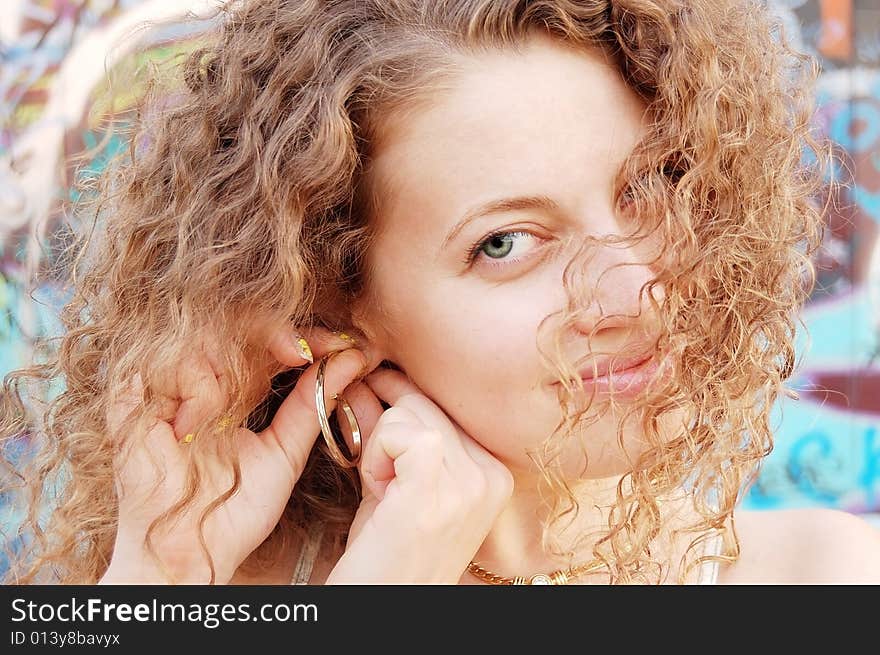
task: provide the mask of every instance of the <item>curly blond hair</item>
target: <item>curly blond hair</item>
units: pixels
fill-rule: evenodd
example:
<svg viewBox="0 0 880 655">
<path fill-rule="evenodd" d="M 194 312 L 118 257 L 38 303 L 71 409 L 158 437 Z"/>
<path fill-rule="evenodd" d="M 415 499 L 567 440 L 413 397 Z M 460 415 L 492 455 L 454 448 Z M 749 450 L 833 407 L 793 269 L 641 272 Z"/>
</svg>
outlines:
<svg viewBox="0 0 880 655">
<path fill-rule="evenodd" d="M 656 278 L 641 291 L 663 287 L 663 302 L 652 301 L 663 325 L 657 345 L 677 372 L 628 411 L 640 411 L 649 448 L 621 479 L 606 531 L 593 545 L 594 555 L 604 560 L 612 582 L 660 581 L 666 564 L 655 560 L 650 547 L 665 518 L 659 500 L 684 487 L 692 491 L 700 517 L 683 572 L 700 562 L 696 547 L 707 528 L 731 527 L 734 508 L 773 445 L 769 413 L 794 365 L 794 334 L 799 310 L 814 282 L 810 257 L 821 241 L 822 211 L 815 201 L 825 151 L 810 133 L 816 62 L 792 50 L 762 5 L 747 0 L 257 0 L 230 4 L 218 30 L 178 68 L 183 74 L 170 88 L 157 86 L 144 97 L 127 159 L 103 178 L 91 229 L 78 234 L 68 267 L 73 299 L 63 308 L 64 336 L 45 350 L 45 362 L 8 374 L 2 401 L 2 432 L 10 478 L 28 512 L 21 526 L 22 546 L 6 578 L 11 582 L 95 583 L 107 569 L 118 519 L 107 412 L 134 374 L 145 382 L 144 411 L 152 409 L 151 383 L 173 368 L 196 336 L 210 330 L 232 386 L 228 410 L 237 421 L 260 430 L 299 371 L 266 373 L 262 337 L 267 326 L 285 323 L 342 328 L 352 323 L 346 308 L 370 287 L 364 264 L 381 199 L 370 186 L 369 165 L 385 120 L 423 100 L 455 69 L 455 60 L 483 48 L 518 48 L 536 29 L 579 49 L 599 49 L 647 104 L 650 127 L 618 172 L 614 189 L 617 206 L 639 220 L 631 238 L 660 238 Z M 359 502 L 357 478 L 339 469 L 317 445 L 277 527 L 247 564 L 271 561 L 314 521 L 323 521 L 343 540 Z M 564 279 L 571 301 L 562 313 L 554 352 L 543 353 L 561 383 L 563 418 L 538 461 L 555 500 L 545 530 L 577 508 L 577 500 L 553 461 L 563 443 L 581 427 L 587 410 L 576 403 L 577 368 L 560 356 L 560 337 L 589 296 L 581 269 L 571 265 Z M 209 512 L 237 490 L 240 476 L 230 429 L 216 440 L 236 479 Z M 657 427 L 664 414 L 687 407 L 688 424 L 674 439 L 661 439 Z M 170 521 L 197 493 L 198 459 L 194 458 L 182 502 L 161 520 Z M 10 452 L 25 440 L 29 456 L 14 462 Z M 728 558 L 739 556 L 735 537 Z M 805 148 L 817 165 L 806 166 Z"/>
</svg>

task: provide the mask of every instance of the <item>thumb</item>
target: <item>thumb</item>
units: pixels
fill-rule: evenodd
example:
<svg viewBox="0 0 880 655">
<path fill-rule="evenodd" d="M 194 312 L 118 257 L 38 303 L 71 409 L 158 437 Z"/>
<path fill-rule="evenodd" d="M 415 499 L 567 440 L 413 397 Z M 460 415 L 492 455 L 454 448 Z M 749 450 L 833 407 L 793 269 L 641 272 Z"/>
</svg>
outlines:
<svg viewBox="0 0 880 655">
<path fill-rule="evenodd" d="M 320 360 L 310 366 L 299 378 L 294 388 L 281 404 L 269 426 L 261 434 L 261 438 L 273 437 L 283 450 L 293 470 L 295 480 L 299 479 L 315 441 L 321 433 L 316 404 L 316 388 Z M 324 380 L 324 407 L 328 417 L 336 409 L 337 403 L 335 396 L 342 392 L 355 378 L 366 363 L 362 353 L 354 348 L 334 352 L 326 358 Z"/>
</svg>

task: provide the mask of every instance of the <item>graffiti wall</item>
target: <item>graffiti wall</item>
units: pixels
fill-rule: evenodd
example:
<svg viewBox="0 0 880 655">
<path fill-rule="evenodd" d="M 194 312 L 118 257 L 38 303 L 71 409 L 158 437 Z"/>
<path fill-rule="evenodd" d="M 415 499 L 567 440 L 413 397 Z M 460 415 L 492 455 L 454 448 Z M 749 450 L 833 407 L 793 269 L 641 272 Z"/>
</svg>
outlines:
<svg viewBox="0 0 880 655">
<path fill-rule="evenodd" d="M 118 150 L 128 145 L 106 131 L 105 114 L 100 107 L 112 93 L 114 110 L 123 112 L 137 90 L 122 84 L 108 90 L 107 71 L 123 65 L 134 71 L 151 61 L 166 60 L 188 45 L 203 26 L 197 19 L 186 24 L 168 22 L 190 10 L 196 17 L 210 8 L 210 2 L 149 0 L 5 0 L 0 9 L 0 219 L 0 368 L 4 373 L 24 362 L 29 356 L 33 336 L 57 332 L 53 315 L 64 297 L 60 285 L 48 285 L 30 291 L 25 284 L 45 253 L 51 251 L 62 214 L 70 205 L 73 177 L 98 172 Z"/>
<path fill-rule="evenodd" d="M 799 391 L 800 401 L 785 399 L 777 409 L 777 446 L 745 503 L 753 507 L 829 505 L 857 512 L 880 512 L 880 291 L 880 56 L 880 3 L 874 0 L 773 0 L 772 5 L 782 20 L 788 38 L 821 61 L 822 71 L 818 92 L 817 132 L 831 139 L 836 150 L 833 174 L 842 185 L 833 199 L 825 245 L 818 260 L 818 284 L 806 309 L 799 350 L 801 364 L 791 385 Z"/>
<path fill-rule="evenodd" d="M 62 280 L 43 275 L 39 288 L 28 286 L 38 268 L 55 265 L 46 254 L 59 252 L 60 226 L 75 201 L 73 182 L 80 176 L 90 176 L 105 167 L 113 155 L 128 144 L 106 126 L 111 97 L 113 111 L 123 113 L 140 90 L 131 76 L 107 75 L 114 71 L 137 71 L 194 47 L 199 35 L 209 23 L 207 17 L 217 3 L 206 0 L 3 0 L 0 4 L 0 376 L 32 359 L 34 338 L 61 333 L 57 315 L 67 296 Z M 19 524 L 24 509 L 0 499 L 0 572 L 6 568 L 6 557 L 15 551 L 18 541 L 5 528 Z M 178 19 L 189 12 L 190 18 L 184 22 Z"/>
<path fill-rule="evenodd" d="M 744 503 L 753 508 L 825 505 L 857 512 L 880 512 L 880 239 L 880 0 L 768 0 L 783 24 L 785 37 L 820 60 L 823 70 L 818 91 L 817 129 L 834 142 L 838 159 L 832 175 L 844 183 L 834 201 L 824 248 L 818 260 L 819 282 L 806 310 L 799 348 L 800 366 L 792 382 L 801 399 L 782 401 L 777 408 L 777 446 Z M 188 11 L 197 17 L 206 15 L 215 3 L 191 0 L 5 0 L 0 8 L 0 374 L 17 367 L 29 359 L 34 336 L 59 332 L 55 314 L 65 297 L 61 284 L 46 283 L 35 290 L 25 284 L 51 246 L 75 177 L 100 170 L 117 150 L 127 145 L 117 138 L 107 138 L 94 100 L 105 91 L 105 72 L 124 62 L 160 61 L 193 46 L 206 22 L 167 23 Z M 119 110 L 137 90 L 124 88 L 114 95 Z M 15 508 L 5 506 L 0 522 L 13 521 Z M 140 29 L 139 39 L 132 39 L 133 30 L 148 21 L 153 27 Z"/>
</svg>

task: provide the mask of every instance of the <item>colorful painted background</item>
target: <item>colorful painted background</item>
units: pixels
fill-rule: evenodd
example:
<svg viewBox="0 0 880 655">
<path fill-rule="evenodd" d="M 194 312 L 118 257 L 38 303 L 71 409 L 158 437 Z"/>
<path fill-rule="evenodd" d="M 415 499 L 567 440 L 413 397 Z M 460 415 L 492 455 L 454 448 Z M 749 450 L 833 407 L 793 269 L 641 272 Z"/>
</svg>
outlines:
<svg viewBox="0 0 880 655">
<path fill-rule="evenodd" d="M 770 3 L 782 20 L 786 34 L 800 49 L 816 56 L 823 66 L 818 91 L 817 128 L 835 144 L 837 165 L 833 173 L 844 187 L 834 200 L 822 255 L 818 258 L 819 282 L 804 313 L 806 329 L 800 336 L 801 364 L 792 384 L 801 395 L 800 401 L 784 400 L 778 407 L 777 446 L 745 501 L 748 507 L 763 508 L 818 505 L 836 507 L 858 513 L 880 513 L 880 258 L 880 16 L 880 0 L 774 0 Z"/>
<path fill-rule="evenodd" d="M 834 142 L 839 160 L 834 175 L 845 184 L 830 214 L 825 246 L 819 260 L 819 283 L 806 309 L 799 350 L 801 364 L 791 385 L 800 391 L 800 401 L 784 400 L 777 408 L 777 445 L 744 503 L 749 508 L 768 508 L 816 505 L 845 509 L 871 518 L 880 511 L 880 195 L 880 0 L 769 0 L 769 5 L 780 16 L 786 37 L 822 63 L 816 122 L 819 131 Z M 54 311 L 65 301 L 60 285 L 47 283 L 29 293 L 25 281 L 41 262 L 42 248 L 52 246 L 74 176 L 100 170 L 117 150 L 126 146 L 118 137 L 106 140 L 95 100 L 105 89 L 104 72 L 120 63 L 136 66 L 163 59 L 192 47 L 207 22 L 198 20 L 140 29 L 136 40 L 131 31 L 147 21 L 157 23 L 188 13 L 203 17 L 216 3 L 200 0 L 3 0 L 0 10 L 0 375 L 28 361 L 34 336 L 59 333 Z M 21 509 L 0 501 L 0 527 L 14 525 Z M 115 88 L 117 109 L 122 108 L 137 88 Z"/>
</svg>

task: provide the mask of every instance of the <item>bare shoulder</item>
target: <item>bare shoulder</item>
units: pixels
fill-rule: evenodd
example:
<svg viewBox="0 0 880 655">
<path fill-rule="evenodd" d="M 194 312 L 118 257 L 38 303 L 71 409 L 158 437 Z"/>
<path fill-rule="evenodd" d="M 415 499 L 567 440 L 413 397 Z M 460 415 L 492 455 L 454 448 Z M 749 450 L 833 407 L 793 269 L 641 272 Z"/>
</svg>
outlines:
<svg viewBox="0 0 880 655">
<path fill-rule="evenodd" d="M 880 584 L 880 530 L 859 517 L 845 512 L 827 509 L 794 509 L 774 511 L 738 511 L 735 516 L 737 532 L 740 540 L 741 556 L 737 562 L 721 569 L 719 579 L 721 584 Z"/>
</svg>

